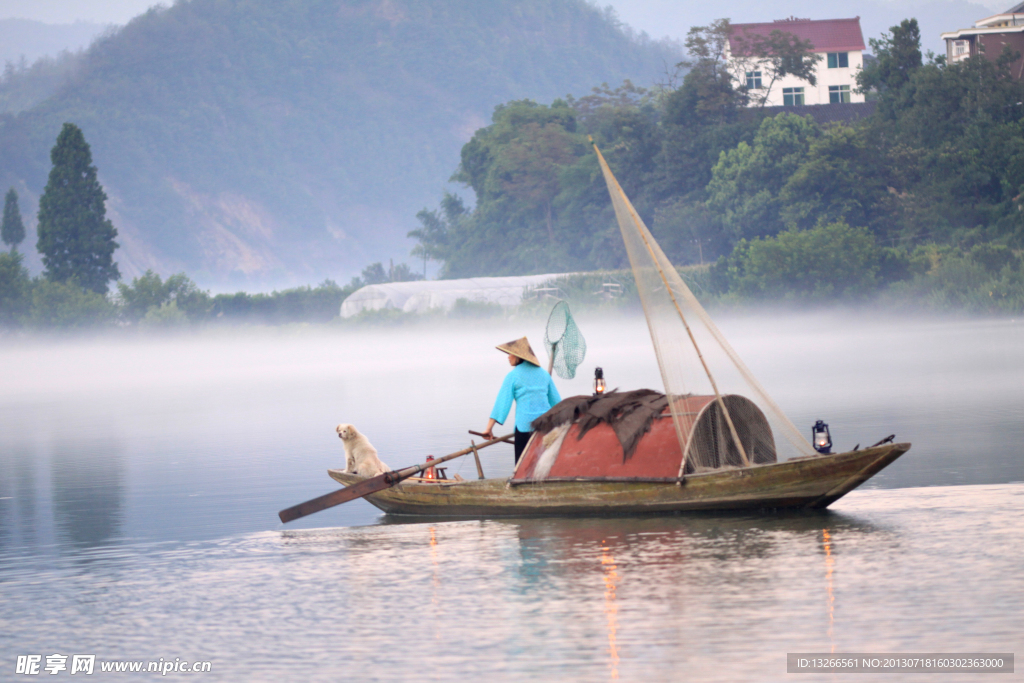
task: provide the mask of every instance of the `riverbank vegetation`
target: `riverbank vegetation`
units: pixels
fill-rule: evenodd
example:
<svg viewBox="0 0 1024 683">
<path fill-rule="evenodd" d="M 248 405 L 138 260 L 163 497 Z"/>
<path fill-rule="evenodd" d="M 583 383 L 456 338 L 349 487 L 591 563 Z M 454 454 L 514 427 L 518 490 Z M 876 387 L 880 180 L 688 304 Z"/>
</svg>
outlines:
<svg viewBox="0 0 1024 683">
<path fill-rule="evenodd" d="M 387 269 L 380 263 L 372 264 L 343 287 L 328 279 L 314 287 L 306 286 L 265 293 L 213 293 L 200 289 L 184 272 L 165 278 L 151 271 L 128 282 L 118 282 L 115 291 L 105 295 L 83 287 L 75 279 L 57 283 L 43 276 L 32 278 L 22 264 L 21 254 L 13 252 L 0 254 L 0 328 L 9 330 L 86 329 L 106 327 L 132 329 L 170 329 L 214 325 L 279 325 L 293 323 L 327 323 L 338 317 L 341 304 L 348 295 L 367 284 L 419 279 L 405 264 Z"/>
<path fill-rule="evenodd" d="M 17 253 L 0 253 L 0 332 L 103 329 L 148 332 L 218 327 L 323 324 L 355 326 L 397 326 L 445 321 L 465 321 L 503 318 L 546 319 L 556 298 L 568 301 L 574 314 L 640 313 L 641 305 L 630 269 L 601 270 L 558 277 L 540 288 L 542 292 L 527 292 L 519 306 L 510 307 L 460 298 L 451 309 L 414 313 L 393 309 L 364 312 L 346 320 L 338 316 L 343 299 L 367 283 L 361 276 L 342 287 L 329 279 L 317 285 L 264 293 L 212 293 L 200 289 L 183 273 L 164 279 L 152 272 L 118 285 L 116 293 L 101 295 L 72 283 L 53 283 L 41 277 L 30 278 Z M 980 244 L 963 256 L 926 248 L 918 249 L 907 261 L 883 262 L 892 270 L 911 274 L 886 283 L 886 269 L 855 267 L 875 258 L 866 231 L 841 224 L 746 243 L 729 257 L 714 264 L 679 266 L 678 272 L 700 301 L 710 309 L 763 310 L 766 306 L 776 308 L 869 307 L 874 310 L 1014 314 L 1024 310 L 1019 292 L 1020 259 L 1008 249 Z M 818 253 L 811 267 L 787 255 L 814 249 Z M 363 275 L 385 270 L 378 264 L 371 264 Z M 820 253 L 822 241 L 829 242 L 824 259 Z M 839 254 L 844 246 L 855 253 Z"/>
<path fill-rule="evenodd" d="M 712 263 L 713 296 L 731 301 L 862 302 L 867 300 L 984 312 L 1024 311 L 1024 105 L 1024 87 L 1008 68 L 1019 55 L 1009 50 L 991 60 L 982 55 L 947 65 L 942 57 L 921 55 L 916 20 L 907 20 L 871 43 L 876 58 L 859 73 L 858 85 L 875 104 L 873 114 L 849 123 L 817 123 L 809 107 L 764 108 L 746 106 L 756 94 L 732 78 L 717 49 L 731 30 L 727 21 L 691 30 L 686 45 L 692 60 L 681 83 L 647 91 L 628 82 L 615 89 L 603 85 L 587 97 L 559 99 L 548 105 L 516 100 L 497 107 L 492 122 L 465 144 L 455 176 L 476 196 L 472 210 L 459 195 L 446 194 L 439 209 L 421 211 L 415 254 L 438 261 L 445 278 L 626 267 L 626 257 L 588 135 L 601 147 L 620 183 L 673 262 L 680 264 Z"/>
</svg>

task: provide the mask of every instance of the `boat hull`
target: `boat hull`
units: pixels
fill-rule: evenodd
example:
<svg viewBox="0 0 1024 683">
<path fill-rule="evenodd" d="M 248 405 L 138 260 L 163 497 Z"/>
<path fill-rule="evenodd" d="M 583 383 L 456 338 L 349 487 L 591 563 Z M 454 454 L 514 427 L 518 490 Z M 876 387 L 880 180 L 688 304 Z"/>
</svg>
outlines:
<svg viewBox="0 0 1024 683">
<path fill-rule="evenodd" d="M 845 453 L 804 457 L 782 462 L 740 469 L 730 469 L 688 475 L 683 479 L 548 479 L 540 481 L 493 479 L 437 483 L 404 483 L 365 497 L 369 502 L 388 514 L 462 518 L 664 513 L 756 509 L 823 509 L 858 486 L 906 452 L 911 444 L 899 443 Z M 328 470 L 331 477 L 348 487 L 364 478 L 338 470 Z"/>
</svg>

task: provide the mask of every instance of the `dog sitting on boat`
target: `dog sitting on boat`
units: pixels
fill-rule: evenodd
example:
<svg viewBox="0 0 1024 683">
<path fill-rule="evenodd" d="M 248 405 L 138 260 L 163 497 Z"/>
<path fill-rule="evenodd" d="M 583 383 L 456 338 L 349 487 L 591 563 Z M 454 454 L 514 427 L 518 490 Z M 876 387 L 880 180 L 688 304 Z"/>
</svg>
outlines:
<svg viewBox="0 0 1024 683">
<path fill-rule="evenodd" d="M 346 472 L 370 477 L 385 473 L 391 469 L 379 459 L 377 451 L 365 436 L 358 431 L 353 425 L 343 423 L 336 426 L 336 430 L 343 443 L 346 455 Z"/>
</svg>

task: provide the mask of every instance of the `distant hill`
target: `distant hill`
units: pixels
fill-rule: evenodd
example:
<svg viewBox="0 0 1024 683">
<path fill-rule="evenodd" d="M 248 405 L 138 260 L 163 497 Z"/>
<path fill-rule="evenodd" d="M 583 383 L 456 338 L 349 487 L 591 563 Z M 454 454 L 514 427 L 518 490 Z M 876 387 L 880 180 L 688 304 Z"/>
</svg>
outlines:
<svg viewBox="0 0 1024 683">
<path fill-rule="evenodd" d="M 612 14 L 581 0 L 308 0 L 284 3 L 249 0 L 188 0 L 150 11 L 92 45 L 63 75 L 55 94 L 18 113 L 0 114 L 0 188 L 17 187 L 27 222 L 34 224 L 35 207 L 49 170 L 49 151 L 63 122 L 71 120 L 83 128 L 108 195 L 108 211 L 120 232 L 118 258 L 122 272 L 133 275 L 151 267 L 165 273 L 184 270 L 205 285 L 264 286 L 311 282 L 327 276 L 342 280 L 375 259 L 404 259 L 410 245 L 405 237 L 419 209 L 437 204 L 445 180 L 457 166 L 460 148 L 500 103 L 524 97 L 543 101 L 629 78 L 648 85 L 680 58 L 677 46 L 633 34 Z M 31 91 L 23 73 L 18 92 Z"/>
</svg>

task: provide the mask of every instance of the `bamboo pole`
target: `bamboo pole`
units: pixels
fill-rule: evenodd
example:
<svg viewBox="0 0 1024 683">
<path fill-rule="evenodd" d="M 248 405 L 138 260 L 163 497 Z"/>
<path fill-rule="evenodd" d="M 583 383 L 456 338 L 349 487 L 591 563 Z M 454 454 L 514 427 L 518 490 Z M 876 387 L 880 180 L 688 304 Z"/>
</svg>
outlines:
<svg viewBox="0 0 1024 683">
<path fill-rule="evenodd" d="M 483 472 L 480 458 L 474 441 L 471 439 L 471 448 L 473 449 L 473 453 L 475 461 L 476 468 L 478 473 L 478 478 L 481 480 L 486 479 Z"/>
</svg>

